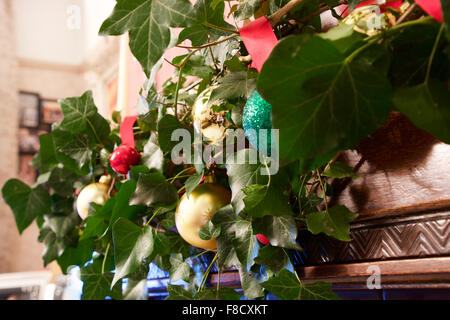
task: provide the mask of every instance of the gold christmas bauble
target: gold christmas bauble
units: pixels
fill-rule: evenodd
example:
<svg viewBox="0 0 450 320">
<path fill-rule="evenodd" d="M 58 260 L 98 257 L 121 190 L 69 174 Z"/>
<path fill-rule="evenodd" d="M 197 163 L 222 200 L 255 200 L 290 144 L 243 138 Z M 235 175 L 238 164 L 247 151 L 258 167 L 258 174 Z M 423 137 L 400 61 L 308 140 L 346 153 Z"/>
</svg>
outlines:
<svg viewBox="0 0 450 320">
<path fill-rule="evenodd" d="M 189 199 L 185 193 L 180 200 L 176 209 L 175 220 L 177 229 L 180 235 L 185 241 L 194 246 L 208 250 L 212 250 L 217 248 L 216 239 L 204 240 L 199 237 L 198 233 L 201 227 L 207 223 L 219 209 L 231 202 L 231 192 L 227 189 L 219 185 L 210 183 L 206 183 L 198 186 L 189 194 Z"/>
<path fill-rule="evenodd" d="M 84 220 L 88 215 L 90 203 L 95 203 L 100 205 L 104 205 L 108 198 L 109 198 L 108 193 L 110 186 L 107 178 L 102 177 L 99 182 L 90 184 L 84 187 L 80 192 L 77 199 L 76 205 L 79 216 Z"/>
<path fill-rule="evenodd" d="M 383 30 L 388 28 L 394 25 L 396 20 L 394 15 L 388 11 L 381 13 L 380 7 L 376 5 L 368 5 L 356 9 L 352 11 L 349 15 L 342 20 L 345 24 L 354 26 L 354 30 L 358 32 L 366 34 L 370 36 L 375 35 L 379 33 Z"/>
<path fill-rule="evenodd" d="M 194 103 L 192 112 L 194 128 L 199 134 L 200 132 L 209 144 L 216 145 L 221 145 L 226 135 L 226 129 L 229 125 L 229 122 L 227 118 L 227 111 L 213 111 L 213 106 L 218 106 L 222 103 L 219 101 L 211 101 L 210 97 L 212 92 L 218 85 L 212 86 L 202 91 L 196 99 Z"/>
</svg>

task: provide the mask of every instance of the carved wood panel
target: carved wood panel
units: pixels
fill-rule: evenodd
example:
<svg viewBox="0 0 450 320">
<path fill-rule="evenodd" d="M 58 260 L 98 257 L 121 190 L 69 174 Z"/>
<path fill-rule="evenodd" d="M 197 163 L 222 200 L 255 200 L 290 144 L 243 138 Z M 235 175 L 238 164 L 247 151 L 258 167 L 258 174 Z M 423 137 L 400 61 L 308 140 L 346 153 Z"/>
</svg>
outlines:
<svg viewBox="0 0 450 320">
<path fill-rule="evenodd" d="M 379 219 L 375 221 L 366 222 L 353 225 L 351 231 L 352 242 L 338 241 L 326 236 L 312 236 L 306 232 L 301 232 L 300 241 L 304 251 L 296 254 L 296 260 L 302 265 L 317 265 L 329 263 L 349 263 L 376 260 L 441 256 L 450 255 L 450 211 L 441 213 L 425 213 L 415 216 Z"/>
</svg>

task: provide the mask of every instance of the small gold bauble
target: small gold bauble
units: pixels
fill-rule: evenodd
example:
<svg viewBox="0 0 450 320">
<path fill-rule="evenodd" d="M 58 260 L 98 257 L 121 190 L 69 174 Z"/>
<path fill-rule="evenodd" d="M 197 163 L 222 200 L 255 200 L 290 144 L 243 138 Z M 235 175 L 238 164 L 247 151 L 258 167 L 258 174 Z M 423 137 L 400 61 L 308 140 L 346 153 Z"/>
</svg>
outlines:
<svg viewBox="0 0 450 320">
<path fill-rule="evenodd" d="M 349 15 L 342 20 L 345 24 L 354 26 L 354 30 L 358 32 L 366 34 L 370 36 L 375 35 L 379 33 L 383 30 L 394 25 L 395 23 L 395 17 L 389 12 L 381 13 L 379 6 L 375 5 L 369 5 L 354 9 Z"/>
<path fill-rule="evenodd" d="M 177 229 L 180 235 L 185 241 L 194 246 L 208 250 L 212 250 L 217 248 L 216 239 L 204 240 L 199 237 L 198 233 L 201 227 L 208 223 L 216 212 L 218 210 L 229 203 L 231 200 L 231 192 L 227 189 L 219 185 L 210 183 L 206 183 L 198 186 L 189 194 L 189 199 L 185 193 L 180 200 L 176 209 L 175 220 Z"/>
<path fill-rule="evenodd" d="M 207 142 L 213 145 L 221 145 L 226 135 L 226 129 L 229 125 L 226 111 L 220 111 L 216 112 L 211 108 L 215 105 L 218 106 L 222 103 L 219 101 L 210 101 L 211 93 L 218 86 L 216 85 L 208 88 L 201 92 L 194 102 L 193 109 L 192 111 L 194 128 L 197 132 L 202 134 L 206 138 Z"/>
<path fill-rule="evenodd" d="M 109 198 L 108 193 L 110 186 L 106 183 L 102 183 L 108 181 L 105 179 L 100 179 L 100 182 L 90 184 L 84 187 L 80 192 L 78 196 L 76 204 L 78 213 L 81 218 L 85 219 L 88 215 L 90 203 L 95 203 L 99 205 L 104 205 L 108 198 Z"/>
</svg>

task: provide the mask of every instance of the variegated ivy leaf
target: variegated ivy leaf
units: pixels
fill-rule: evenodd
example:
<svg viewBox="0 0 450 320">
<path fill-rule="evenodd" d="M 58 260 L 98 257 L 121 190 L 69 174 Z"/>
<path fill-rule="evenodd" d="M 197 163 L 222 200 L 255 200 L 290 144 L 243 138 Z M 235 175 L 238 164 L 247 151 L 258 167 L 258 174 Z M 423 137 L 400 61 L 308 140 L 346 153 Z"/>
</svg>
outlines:
<svg viewBox="0 0 450 320">
<path fill-rule="evenodd" d="M 119 35 L 129 31 L 130 42 L 129 43 L 131 51 L 141 64 L 147 76 L 150 76 L 153 67 L 158 63 L 164 52 L 169 47 L 171 39 L 170 27 L 187 27 L 195 22 L 195 16 L 193 13 L 193 8 L 188 0 L 118 0 L 116 5 L 110 17 L 104 21 L 99 32 L 102 35 Z"/>
</svg>

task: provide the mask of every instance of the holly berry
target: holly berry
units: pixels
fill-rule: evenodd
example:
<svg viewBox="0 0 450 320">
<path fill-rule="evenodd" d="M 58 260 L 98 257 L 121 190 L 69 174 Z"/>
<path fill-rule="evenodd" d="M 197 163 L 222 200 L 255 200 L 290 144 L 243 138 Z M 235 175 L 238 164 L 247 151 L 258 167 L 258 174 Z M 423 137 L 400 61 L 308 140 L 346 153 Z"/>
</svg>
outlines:
<svg viewBox="0 0 450 320">
<path fill-rule="evenodd" d="M 95 203 L 101 205 L 103 205 L 109 197 L 108 193 L 110 186 L 110 177 L 102 176 L 99 182 L 90 184 L 84 187 L 79 193 L 76 203 L 77 211 L 80 217 L 84 220 L 88 215 L 90 203 Z"/>
<path fill-rule="evenodd" d="M 114 171 L 120 174 L 127 174 L 129 171 L 131 166 L 134 166 L 139 164 L 141 156 L 134 148 L 127 145 L 121 145 L 113 151 L 110 157 L 110 164 Z"/>
<path fill-rule="evenodd" d="M 211 183 L 199 184 L 190 194 L 189 199 L 185 193 L 180 200 L 175 212 L 175 220 L 177 229 L 180 235 L 185 241 L 194 246 L 208 250 L 212 250 L 217 248 L 216 239 L 204 240 L 199 237 L 198 233 L 201 227 L 208 223 L 216 212 L 218 210 L 229 203 L 231 200 L 231 192 L 227 189 L 219 185 Z"/>
<path fill-rule="evenodd" d="M 262 234 L 256 234 L 256 237 L 258 241 L 265 245 L 270 245 L 270 241 Z"/>
</svg>

